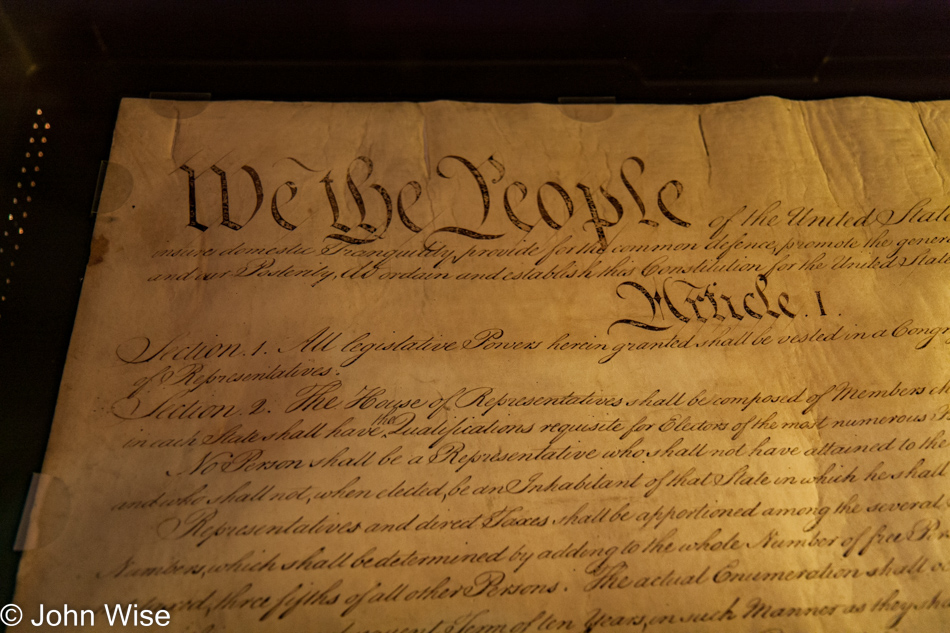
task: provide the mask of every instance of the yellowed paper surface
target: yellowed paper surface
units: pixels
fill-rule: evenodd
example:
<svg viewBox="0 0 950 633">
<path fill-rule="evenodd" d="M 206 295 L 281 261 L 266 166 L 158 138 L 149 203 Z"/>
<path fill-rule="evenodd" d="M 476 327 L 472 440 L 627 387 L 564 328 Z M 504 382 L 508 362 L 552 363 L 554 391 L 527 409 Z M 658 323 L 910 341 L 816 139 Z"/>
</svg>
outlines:
<svg viewBox="0 0 950 633">
<path fill-rule="evenodd" d="M 950 622 L 950 434 L 950 294 L 947 283 L 950 260 L 950 104 L 856 99 L 801 103 L 765 98 L 707 106 L 602 106 L 569 109 L 546 105 L 209 103 L 206 107 L 131 99 L 122 103 L 83 293 L 44 470 L 59 494 L 38 498 L 16 594 L 27 627 L 79 623 L 102 631 L 159 621 L 175 631 L 526 633 L 538 631 L 943 631 Z"/>
</svg>

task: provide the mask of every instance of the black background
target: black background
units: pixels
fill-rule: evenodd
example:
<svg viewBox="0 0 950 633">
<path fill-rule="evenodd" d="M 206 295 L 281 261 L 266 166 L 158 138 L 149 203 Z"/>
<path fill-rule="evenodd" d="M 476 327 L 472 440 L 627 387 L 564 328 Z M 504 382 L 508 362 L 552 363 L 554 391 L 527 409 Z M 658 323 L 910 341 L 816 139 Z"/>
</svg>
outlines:
<svg viewBox="0 0 950 633">
<path fill-rule="evenodd" d="M 93 218 L 91 214 L 101 161 L 107 159 L 120 98 L 171 92 L 209 94 L 212 99 L 375 101 L 444 99 L 509 102 L 555 102 L 564 97 L 614 97 L 617 102 L 698 103 L 740 99 L 767 94 L 800 100 L 862 95 L 912 100 L 950 99 L 950 1 L 812 0 L 794 3 L 771 0 L 678 0 L 638 2 L 459 0 L 250 3 L 242 0 L 98 2 L 67 0 L 0 0 L 0 234 L 0 338 L 0 604 L 12 597 L 18 556 L 12 547 L 32 472 L 40 471 L 89 247 Z"/>
</svg>

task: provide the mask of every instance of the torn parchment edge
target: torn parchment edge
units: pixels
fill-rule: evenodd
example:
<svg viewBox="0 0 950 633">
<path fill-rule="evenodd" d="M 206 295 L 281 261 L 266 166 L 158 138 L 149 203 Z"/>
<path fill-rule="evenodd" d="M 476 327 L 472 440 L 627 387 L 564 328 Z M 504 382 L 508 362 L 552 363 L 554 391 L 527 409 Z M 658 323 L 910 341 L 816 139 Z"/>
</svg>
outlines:
<svg viewBox="0 0 950 633">
<path fill-rule="evenodd" d="M 70 496 L 68 488 L 64 482 L 57 477 L 40 473 L 33 473 L 30 486 L 13 547 L 14 551 L 26 551 L 41 548 L 53 542 L 63 531 L 70 512 Z"/>
<path fill-rule="evenodd" d="M 558 97 L 558 109 L 565 116 L 574 120 L 586 123 L 596 123 L 609 119 L 613 114 L 617 103 L 615 97 L 608 96 L 604 97 Z"/>
<path fill-rule="evenodd" d="M 94 221 L 97 215 L 106 174 L 108 165 L 108 161 L 101 161 L 96 186 L 90 211 L 90 215 Z"/>
<path fill-rule="evenodd" d="M 129 170 L 118 163 L 107 161 L 101 161 L 98 179 L 91 210 L 91 217 L 95 220 L 99 214 L 106 215 L 119 209 L 130 199 L 134 186 L 134 178 Z"/>
<path fill-rule="evenodd" d="M 150 108 L 158 115 L 170 119 L 177 120 L 194 117 L 202 113 L 209 106 L 211 99 L 211 93 L 169 92 L 151 92 L 147 100 Z"/>
</svg>

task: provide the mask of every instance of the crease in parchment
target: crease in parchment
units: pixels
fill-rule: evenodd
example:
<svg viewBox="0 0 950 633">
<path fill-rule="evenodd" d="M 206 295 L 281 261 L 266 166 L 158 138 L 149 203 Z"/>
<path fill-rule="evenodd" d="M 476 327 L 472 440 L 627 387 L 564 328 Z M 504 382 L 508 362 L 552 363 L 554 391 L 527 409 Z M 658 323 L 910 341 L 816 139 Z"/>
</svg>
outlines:
<svg viewBox="0 0 950 633">
<path fill-rule="evenodd" d="M 426 116 L 424 111 L 420 107 L 420 112 L 422 116 L 421 139 L 423 150 L 423 154 L 425 169 L 425 175 L 427 182 L 431 177 L 431 168 L 428 135 L 428 119 Z"/>
<path fill-rule="evenodd" d="M 705 136 L 702 120 L 702 109 L 700 106 L 700 111 L 697 117 L 698 128 L 703 147 L 705 153 L 707 168 L 707 186 L 711 187 L 711 175 L 712 165 L 707 140 Z"/>
<path fill-rule="evenodd" d="M 174 127 L 169 148 L 169 156 L 172 161 L 175 161 L 175 150 L 176 148 L 181 126 L 181 120 L 180 113 L 177 113 L 174 121 Z"/>
<path fill-rule="evenodd" d="M 937 159 L 939 155 L 923 120 L 923 115 L 919 103 L 912 104 L 917 115 L 918 121 L 925 138 L 930 149 L 928 154 L 934 169 L 940 179 L 943 193 L 948 192 L 946 179 L 939 167 Z"/>
<path fill-rule="evenodd" d="M 803 128 L 809 141 L 814 157 L 818 161 L 825 184 L 828 191 L 838 208 L 844 210 L 845 208 L 838 199 L 830 181 L 826 168 L 823 162 L 811 128 L 805 113 L 804 104 L 798 102 L 798 106 Z"/>
</svg>

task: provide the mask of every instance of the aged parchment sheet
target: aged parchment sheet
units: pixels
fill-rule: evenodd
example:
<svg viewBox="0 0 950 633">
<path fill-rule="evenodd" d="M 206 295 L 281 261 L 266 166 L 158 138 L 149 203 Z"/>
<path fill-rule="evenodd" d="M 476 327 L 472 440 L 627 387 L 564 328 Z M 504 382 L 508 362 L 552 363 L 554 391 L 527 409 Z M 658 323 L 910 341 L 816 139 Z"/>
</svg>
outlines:
<svg viewBox="0 0 950 633">
<path fill-rule="evenodd" d="M 950 104 L 856 99 L 801 103 L 764 98 L 722 105 L 581 107 L 449 103 L 399 104 L 182 103 L 126 100 L 121 107 L 85 285 L 16 596 L 27 627 L 81 624 L 100 630 L 164 625 L 175 631 L 526 633 L 538 631 L 944 631 L 950 628 L 950 435 L 950 287 Z"/>
</svg>

